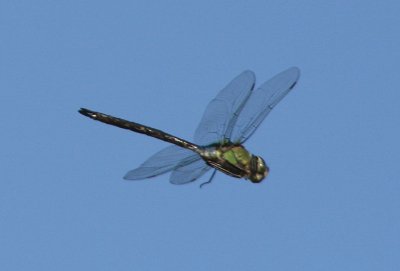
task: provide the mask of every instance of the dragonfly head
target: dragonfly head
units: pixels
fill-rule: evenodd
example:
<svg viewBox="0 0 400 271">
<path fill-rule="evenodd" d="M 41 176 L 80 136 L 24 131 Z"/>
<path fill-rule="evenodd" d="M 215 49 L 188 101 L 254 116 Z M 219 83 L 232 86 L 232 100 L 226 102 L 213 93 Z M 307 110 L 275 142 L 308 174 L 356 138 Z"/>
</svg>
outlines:
<svg viewBox="0 0 400 271">
<path fill-rule="evenodd" d="M 262 157 L 252 155 L 254 156 L 251 157 L 250 166 L 250 174 L 248 178 L 249 178 L 251 182 L 255 183 L 259 183 L 260 182 L 268 175 L 269 171 L 269 169 Z"/>
</svg>

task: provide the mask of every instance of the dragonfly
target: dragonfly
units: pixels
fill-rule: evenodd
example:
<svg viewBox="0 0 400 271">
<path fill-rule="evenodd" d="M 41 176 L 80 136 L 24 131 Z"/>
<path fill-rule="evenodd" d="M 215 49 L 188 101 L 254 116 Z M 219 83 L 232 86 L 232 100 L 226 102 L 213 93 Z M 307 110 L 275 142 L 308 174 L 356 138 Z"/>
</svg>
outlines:
<svg viewBox="0 0 400 271">
<path fill-rule="evenodd" d="M 211 182 L 216 172 L 220 171 L 232 177 L 248 180 L 253 183 L 261 183 L 269 173 L 269 168 L 262 157 L 254 155 L 247 150 L 243 144 L 250 138 L 273 108 L 291 91 L 299 80 L 300 70 L 296 67 L 291 67 L 255 88 L 255 73 L 249 70 L 244 71 L 227 84 L 208 105 L 194 134 L 194 141 L 191 142 L 160 130 L 134 122 L 84 108 L 79 109 L 79 113 L 94 120 L 138 133 L 144 134 L 173 144 L 151 156 L 137 168 L 130 171 L 123 178 L 129 180 L 139 180 L 151 178 L 171 171 L 170 180 L 171 184 L 186 184 L 197 180 L 212 168 L 213 171 L 209 179 L 200 186 Z"/>
</svg>

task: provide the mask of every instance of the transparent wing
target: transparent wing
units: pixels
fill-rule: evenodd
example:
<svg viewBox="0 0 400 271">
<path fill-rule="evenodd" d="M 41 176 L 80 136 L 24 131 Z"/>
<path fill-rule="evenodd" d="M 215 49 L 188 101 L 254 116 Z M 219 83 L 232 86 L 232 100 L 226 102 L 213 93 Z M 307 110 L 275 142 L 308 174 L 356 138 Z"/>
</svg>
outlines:
<svg viewBox="0 0 400 271">
<path fill-rule="evenodd" d="M 296 67 L 292 67 L 280 73 L 260 86 L 259 88 L 253 91 L 245 106 L 232 129 L 232 133 L 230 136 L 232 142 L 238 142 L 242 143 L 248 139 L 255 131 L 269 113 L 290 91 L 294 87 L 298 80 L 300 75 L 300 70 Z"/>
<path fill-rule="evenodd" d="M 182 166 L 193 162 L 202 158 L 194 152 L 174 145 L 167 147 L 156 153 L 148 159 L 142 164 L 137 168 L 130 171 L 124 176 L 124 179 L 131 180 L 139 180 L 156 176 L 170 171 L 174 169 L 177 165 Z"/>
<path fill-rule="evenodd" d="M 221 90 L 218 94 L 208 105 L 203 115 L 202 119 L 195 132 L 194 137 L 194 142 L 199 145 L 203 145 L 203 146 L 222 141 L 232 131 L 228 130 L 235 126 L 234 125 L 241 110 L 242 110 L 254 87 L 255 81 L 255 74 L 251 71 L 244 71 L 230 82 L 226 87 Z"/>
<path fill-rule="evenodd" d="M 195 181 L 197 179 L 203 175 L 209 170 L 212 168 L 206 164 L 203 159 L 198 159 L 189 163 L 181 163 L 176 166 L 172 172 L 170 178 L 170 182 L 173 184 L 184 184 Z"/>
</svg>

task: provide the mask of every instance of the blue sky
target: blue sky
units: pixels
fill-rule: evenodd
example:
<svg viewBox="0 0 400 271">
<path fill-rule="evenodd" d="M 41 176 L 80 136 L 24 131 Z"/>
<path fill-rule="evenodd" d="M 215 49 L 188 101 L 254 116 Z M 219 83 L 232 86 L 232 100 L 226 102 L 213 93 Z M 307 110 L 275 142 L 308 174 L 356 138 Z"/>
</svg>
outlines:
<svg viewBox="0 0 400 271">
<path fill-rule="evenodd" d="M 400 270 L 399 121 L 400 114 L 398 80 L 400 54 L 399 17 L 400 4 L 395 1 L 154 1 L 4 1 L 0 2 L 0 96 L 1 100 L 0 263 L 3 270 L 367 270 Z M 208 102 L 235 76 L 245 69 L 255 70 L 259 84 L 290 66 L 298 66 L 302 72 L 299 84 L 273 111 L 246 145 L 248 149 L 264 157 L 271 169 L 269 178 L 259 186 L 218 173 L 212 185 L 198 189 L 199 182 L 181 186 L 169 184 L 167 174 L 147 181 L 127 182 L 121 177 L 167 144 L 151 138 L 94 122 L 76 113 L 80 107 L 86 107 L 146 124 L 190 140 Z"/>
</svg>

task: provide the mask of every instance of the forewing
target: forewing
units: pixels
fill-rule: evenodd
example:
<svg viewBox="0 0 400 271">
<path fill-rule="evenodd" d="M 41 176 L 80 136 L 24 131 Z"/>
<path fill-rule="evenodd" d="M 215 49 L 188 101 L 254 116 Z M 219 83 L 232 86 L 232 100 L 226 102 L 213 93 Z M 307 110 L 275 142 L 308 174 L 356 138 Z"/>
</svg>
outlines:
<svg viewBox="0 0 400 271">
<path fill-rule="evenodd" d="M 280 73 L 260 86 L 259 88 L 253 91 L 244 108 L 239 116 L 237 121 L 233 129 L 231 137 L 232 142 L 244 143 L 255 131 L 261 123 L 270 112 L 290 91 L 294 87 L 298 80 L 300 75 L 300 70 L 296 67 L 292 67 Z"/>
<path fill-rule="evenodd" d="M 194 142 L 199 145 L 207 145 L 221 141 L 225 138 L 228 127 L 233 127 L 232 122 L 236 122 L 236 119 L 251 93 L 255 83 L 255 74 L 251 71 L 244 71 L 230 82 L 226 87 L 221 90 L 218 94 L 208 105 L 203 115 L 202 119 L 195 132 L 194 137 Z"/>
<path fill-rule="evenodd" d="M 201 159 L 199 155 L 189 150 L 173 145 L 165 148 L 153 155 L 137 168 L 130 171 L 124 176 L 124 179 L 131 180 L 139 180 L 154 177 L 161 174 L 168 172 L 174 169 L 178 164 L 182 165 L 190 163 L 199 159 Z"/>
<path fill-rule="evenodd" d="M 197 179 L 203 175 L 209 170 L 212 168 L 209 166 L 200 158 L 190 163 L 181 163 L 176 166 L 172 172 L 170 178 L 170 182 L 173 184 L 184 184 L 195 181 Z"/>
</svg>

